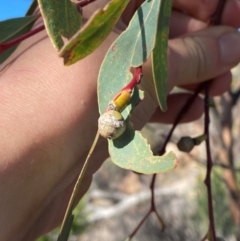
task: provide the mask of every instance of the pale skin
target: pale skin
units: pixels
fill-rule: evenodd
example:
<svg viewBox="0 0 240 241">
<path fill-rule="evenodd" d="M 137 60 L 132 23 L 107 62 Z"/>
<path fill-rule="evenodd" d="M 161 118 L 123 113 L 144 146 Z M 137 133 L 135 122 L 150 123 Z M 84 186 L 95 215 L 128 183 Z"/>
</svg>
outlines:
<svg viewBox="0 0 240 241">
<path fill-rule="evenodd" d="M 98 72 L 103 57 L 113 40 L 119 35 L 113 31 L 102 46 L 92 54 L 75 65 L 68 67 L 63 67 L 63 61 L 58 56 L 46 35 L 42 32 L 21 44 L 17 51 L 21 52 L 24 48 L 28 47 L 0 76 L 0 184 L 0 240 L 9 241 L 30 241 L 58 225 L 62 219 L 72 188 L 96 133 L 98 113 L 96 89 Z M 240 61 L 240 36 L 235 29 L 240 26 L 240 3 L 236 0 L 228 0 L 222 18 L 222 23 L 227 26 L 207 28 L 207 24 L 217 5 L 217 0 L 206 1 L 200 0 L 174 0 L 174 11 L 171 20 L 170 40 L 168 49 L 169 67 L 168 92 L 175 86 L 184 86 L 189 89 L 193 89 L 201 82 L 212 79 L 210 90 L 211 95 L 219 95 L 228 89 L 231 80 L 230 69 Z M 142 85 L 146 92 L 146 100 L 138 106 L 135 115 L 139 120 L 134 124 L 139 129 L 154 115 L 153 119 L 162 122 L 171 123 L 187 99 L 187 95 L 179 95 L 169 96 L 168 101 L 169 112 L 163 113 L 159 110 L 155 112 L 157 105 L 150 75 L 151 69 L 151 63 L 147 62 L 144 67 L 144 77 Z M 97 170 L 108 155 L 105 140 L 101 139 L 93 155 L 79 194 L 79 198 L 85 193 L 91 182 L 92 174 Z M 183 121 L 191 121 L 201 116 L 203 109 L 203 101 L 199 98 L 195 102 Z M 123 16 L 123 21 L 127 22 L 137 2 L 133 1 Z M 221 55 L 221 48 L 225 53 L 225 57 Z M 189 14 L 184 15 L 177 9 Z M 224 44 L 220 48 L 220 40 Z M 233 36 L 231 39 L 225 36 Z"/>
</svg>

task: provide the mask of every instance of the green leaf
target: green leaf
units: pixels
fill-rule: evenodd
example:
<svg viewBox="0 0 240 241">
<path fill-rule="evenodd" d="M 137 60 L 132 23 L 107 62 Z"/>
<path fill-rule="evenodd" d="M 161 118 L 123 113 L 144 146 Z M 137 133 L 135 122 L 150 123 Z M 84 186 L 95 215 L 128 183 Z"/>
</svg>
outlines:
<svg viewBox="0 0 240 241">
<path fill-rule="evenodd" d="M 119 90 L 131 80 L 132 75 L 129 71 L 131 67 L 136 67 L 142 65 L 146 61 L 154 47 L 155 41 L 157 18 L 158 9 L 160 8 L 160 0 L 153 0 L 151 1 L 145 1 L 136 12 L 130 22 L 128 27 L 114 42 L 108 51 L 102 64 L 99 76 L 99 87 L 98 91 L 99 99 L 99 107 L 101 115 L 105 110 L 109 101 L 117 94 Z"/>
<path fill-rule="evenodd" d="M 99 110 L 101 114 L 104 113 L 110 100 L 131 80 L 132 75 L 129 71 L 131 67 L 136 67 L 142 65 L 148 58 L 155 45 L 155 37 L 157 28 L 158 12 L 161 1 L 157 0 L 153 0 L 149 1 L 145 1 L 134 15 L 128 27 L 112 45 L 106 55 L 101 67 L 98 81 L 98 96 Z M 163 156 L 154 156 L 147 142 L 138 131 L 134 131 L 130 122 L 130 114 L 138 101 L 142 98 L 141 94 L 136 87 L 130 102 L 130 103 L 122 113 L 127 122 L 127 129 L 123 135 L 112 141 L 108 140 L 109 148 L 109 152 L 113 162 L 123 168 L 130 169 L 140 173 L 150 174 L 163 172 L 176 167 L 177 161 L 174 154 L 171 152 Z"/>
<path fill-rule="evenodd" d="M 0 22 L 0 31 L 1 33 L 0 38 L 0 42 L 2 43 L 10 40 L 20 35 L 19 33 L 25 28 L 30 25 L 35 21 L 37 17 L 35 16 L 25 16 L 27 17 L 16 18 L 3 21 Z"/>
<path fill-rule="evenodd" d="M 174 168 L 177 166 L 178 162 L 173 152 L 169 152 L 163 156 L 154 156 L 147 141 L 141 134 L 139 131 L 135 131 L 130 121 L 131 115 L 135 106 L 143 99 L 143 92 L 136 88 L 135 88 L 129 104 L 126 108 L 122 113 L 123 116 L 127 124 L 127 128 L 123 135 L 118 138 L 114 140 L 108 140 L 109 148 L 109 153 L 113 162 L 117 165 L 123 168 L 132 170 L 141 173 L 147 174 L 151 174 L 165 172 Z"/>
<path fill-rule="evenodd" d="M 102 44 L 102 43 L 110 33 L 114 26 L 118 20 L 129 1 L 130 0 L 113 0 L 108 4 L 104 8 L 97 11 L 80 31 L 63 47 L 59 55 L 64 58 L 64 65 L 70 65 L 82 59 L 91 53 Z"/>
<path fill-rule="evenodd" d="M 127 129 L 122 136 L 112 141 L 108 141 L 109 143 L 109 151 L 112 161 L 117 165 L 123 168 L 128 169 L 135 171 L 139 173 L 149 174 L 160 173 L 165 172 L 172 169 L 176 167 L 178 163 L 175 156 L 173 152 L 168 153 L 163 156 L 154 156 L 146 139 L 142 137 L 141 133 L 138 131 L 134 131 L 129 121 L 127 121 L 128 124 Z"/>
<path fill-rule="evenodd" d="M 158 20 L 156 40 L 156 44 L 152 53 L 152 64 L 154 81 L 157 98 L 160 106 L 163 111 L 166 111 L 167 107 L 166 101 L 167 97 L 167 51 L 168 43 L 169 23 L 173 0 L 162 0 L 162 2 L 159 14 Z"/>
<path fill-rule="evenodd" d="M 38 4 L 37 0 L 33 0 L 26 14 L 26 16 L 30 16 L 30 15 L 34 14 L 35 11 L 38 6 Z"/>
<path fill-rule="evenodd" d="M 37 18 L 37 16 L 25 16 L 27 17 L 16 18 L 3 21 L 0 22 L 0 43 L 3 43 L 14 39 L 20 36 L 29 31 L 36 20 Z M 17 45 L 14 46 L 1 54 L 0 55 L 0 64 L 2 64 L 14 51 L 17 47 Z"/>
<path fill-rule="evenodd" d="M 72 222 L 73 224 L 74 214 L 73 216 L 70 212 L 68 216 L 68 218 L 67 216 L 65 227 L 59 235 L 57 241 L 67 241 L 71 230 Z"/>
<path fill-rule="evenodd" d="M 69 0 L 38 0 L 41 12 L 45 23 L 46 29 L 55 48 L 59 50 L 64 44 L 62 37 L 68 38 L 72 37 L 79 29 L 81 25 L 81 16 L 77 9 L 76 5 Z"/>
</svg>

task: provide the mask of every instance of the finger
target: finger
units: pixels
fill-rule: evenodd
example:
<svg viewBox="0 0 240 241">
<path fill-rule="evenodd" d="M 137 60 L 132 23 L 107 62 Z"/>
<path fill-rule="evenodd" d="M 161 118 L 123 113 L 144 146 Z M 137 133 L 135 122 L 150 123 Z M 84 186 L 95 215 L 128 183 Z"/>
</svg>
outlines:
<svg viewBox="0 0 240 241">
<path fill-rule="evenodd" d="M 170 38 L 184 34 L 188 32 L 198 31 L 208 27 L 208 24 L 205 22 L 194 18 L 181 12 L 173 10 L 171 14 L 170 23 L 170 30 L 169 32 Z M 121 19 L 123 23 L 127 26 L 135 9 L 135 6 L 133 1 L 131 1 L 124 12 L 123 13 Z"/>
<path fill-rule="evenodd" d="M 162 112 L 160 108 L 157 108 L 156 112 L 153 115 L 150 120 L 150 122 L 159 122 L 169 124 L 174 122 L 179 113 L 182 109 L 184 105 L 188 102 L 192 95 L 193 94 L 184 93 L 180 93 L 182 94 L 173 94 L 169 95 L 167 100 L 168 108 L 166 112 Z M 197 97 L 189 109 L 184 115 L 180 122 L 181 123 L 190 122 L 195 120 L 201 117 L 202 114 L 204 109 L 204 104 L 203 100 L 199 97 Z"/>
<path fill-rule="evenodd" d="M 232 75 L 230 71 L 229 71 L 225 73 L 212 80 L 210 83 L 209 90 L 209 94 L 212 96 L 217 96 L 221 95 L 228 90 L 229 90 L 232 80 Z"/>
<path fill-rule="evenodd" d="M 219 0 L 203 1 L 197 0 L 193 1 L 185 0 L 175 0 L 173 5 L 175 9 L 185 12 L 195 18 L 201 20 L 205 21 L 209 21 L 212 16 L 216 10 Z M 222 16 L 222 24 L 229 25 L 233 27 L 239 27 L 240 25 L 240 13 L 239 15 L 240 7 L 240 2 L 236 0 L 228 0 L 225 5 L 224 8 Z"/>
<path fill-rule="evenodd" d="M 180 12 L 178 11 L 172 11 L 170 22 L 170 29 L 169 34 L 170 38 L 174 38 L 174 37 L 182 35 L 187 33 L 190 32 L 202 30 L 208 27 L 208 24 L 202 21 L 196 19 Z"/>
<path fill-rule="evenodd" d="M 209 79 L 212 79 L 226 72 L 240 61 L 240 33 L 229 27 L 215 27 L 193 34 L 189 34 L 177 39 L 173 39 L 169 41 L 168 56 L 168 74 L 169 72 L 168 85 L 170 91 L 173 86 L 196 84 Z"/>
<path fill-rule="evenodd" d="M 228 90 L 231 84 L 232 79 L 232 75 L 230 71 L 227 72 L 215 78 L 210 81 L 209 90 L 209 94 L 212 96 L 217 96 L 221 95 Z M 192 91 L 194 92 L 198 87 L 200 85 L 196 84 L 198 85 L 193 85 L 181 86 L 181 88 L 183 88 L 187 90 Z"/>
</svg>

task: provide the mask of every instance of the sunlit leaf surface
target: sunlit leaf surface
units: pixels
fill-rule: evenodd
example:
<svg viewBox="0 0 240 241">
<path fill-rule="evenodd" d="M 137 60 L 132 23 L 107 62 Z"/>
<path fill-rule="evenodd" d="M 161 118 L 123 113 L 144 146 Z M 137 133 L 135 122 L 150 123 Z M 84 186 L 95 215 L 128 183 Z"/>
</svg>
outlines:
<svg viewBox="0 0 240 241">
<path fill-rule="evenodd" d="M 101 67 L 99 78 L 98 94 L 99 110 L 101 114 L 104 113 L 110 100 L 117 94 L 119 90 L 125 86 L 131 80 L 132 75 L 129 71 L 131 67 L 136 67 L 141 65 L 146 61 L 153 49 L 155 44 L 155 40 L 158 18 L 158 11 L 160 7 L 161 1 L 157 0 L 153 0 L 149 1 L 145 1 L 135 14 L 132 19 L 126 31 L 113 43 L 108 52 Z M 123 111 L 123 115 L 126 120 L 128 126 L 127 130 L 122 136 L 115 140 L 109 140 L 109 152 L 114 163 L 124 168 L 133 170 L 140 173 L 152 174 L 166 171 L 176 167 L 177 161 L 174 154 L 171 152 L 161 157 L 153 155 L 147 142 L 141 135 L 140 132 L 133 130 L 130 120 L 130 114 L 135 106 L 132 102 L 137 103 L 136 98 L 141 99 L 141 94 L 135 89 L 133 98 L 127 108 Z"/>
<path fill-rule="evenodd" d="M 36 16 L 25 16 L 27 17 L 16 18 L 3 21 L 0 22 L 0 43 L 2 43 L 7 42 L 16 38 L 29 31 L 37 18 Z M 0 55 L 0 64 L 1 64 L 13 53 L 17 46 L 17 44 L 1 54 Z"/>
<path fill-rule="evenodd" d="M 152 54 L 152 64 L 154 81 L 156 93 L 160 107 L 164 112 L 167 108 L 166 100 L 167 98 L 167 51 L 168 43 L 169 23 L 172 6 L 172 0 L 162 0 L 159 16 L 157 30 L 156 40 L 156 44 Z"/>
<path fill-rule="evenodd" d="M 63 47 L 59 55 L 64 58 L 64 65 L 70 65 L 76 62 L 85 57 L 91 53 L 97 48 L 99 47 L 109 34 L 115 25 L 119 18 L 129 1 L 130 0 L 112 0 L 105 8 L 97 11 L 80 31 Z"/>
<path fill-rule="evenodd" d="M 72 37 L 80 28 L 81 24 L 81 16 L 77 9 L 76 5 L 69 0 L 38 0 L 41 12 L 45 23 L 46 29 L 55 48 L 59 50 L 64 44 L 62 37 L 68 38 L 68 39 Z"/>
</svg>

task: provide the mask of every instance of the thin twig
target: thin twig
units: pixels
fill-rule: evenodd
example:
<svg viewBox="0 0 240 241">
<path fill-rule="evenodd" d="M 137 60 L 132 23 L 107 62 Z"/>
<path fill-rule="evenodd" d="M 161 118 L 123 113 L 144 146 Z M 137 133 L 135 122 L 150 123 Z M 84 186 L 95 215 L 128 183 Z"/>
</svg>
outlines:
<svg viewBox="0 0 240 241">
<path fill-rule="evenodd" d="M 209 110 L 209 81 L 208 81 L 204 83 L 205 85 L 205 96 L 204 100 L 205 104 L 205 111 L 204 109 L 205 114 L 204 129 L 204 133 L 207 137 L 205 141 L 206 146 L 207 164 L 207 168 L 205 181 L 204 181 L 207 188 L 208 209 L 209 219 L 209 229 L 212 241 L 216 241 L 216 235 L 215 226 L 214 215 L 212 199 L 211 178 L 211 172 L 213 164 L 211 156 L 210 142 L 209 125 L 210 121 Z M 221 23 L 222 12 L 223 12 L 226 1 L 227 0 L 219 0 L 216 10 L 212 16 L 210 24 L 217 25 Z"/>
<path fill-rule="evenodd" d="M 172 135 L 174 130 L 184 116 L 188 111 L 194 101 L 202 90 L 203 90 L 204 87 L 201 83 L 194 93 L 185 104 L 178 114 L 173 125 L 165 139 L 165 140 L 158 152 L 159 155 L 163 155 L 165 152 L 166 146 L 170 139 Z M 155 201 L 154 196 L 154 190 L 155 186 L 156 174 L 153 174 L 152 179 L 150 184 L 151 196 L 151 204 L 149 209 L 145 216 L 143 218 L 135 228 L 132 233 L 128 236 L 128 240 L 129 240 L 134 236 L 145 221 L 152 212 L 154 212 L 162 226 L 162 230 L 164 230 L 166 226 L 164 222 L 158 213 L 156 209 Z"/>
<path fill-rule="evenodd" d="M 235 106 L 240 97 L 240 88 L 234 92 L 230 91 L 229 94 L 231 95 L 232 99 L 232 106 Z"/>
<path fill-rule="evenodd" d="M 79 1 L 78 3 L 75 4 L 80 7 L 84 7 L 91 3 L 97 1 L 95 0 L 81 0 L 83 1 Z"/>
<path fill-rule="evenodd" d="M 149 210 L 146 214 L 141 220 L 134 230 L 133 231 L 128 237 L 127 240 L 131 240 L 135 235 L 139 229 L 140 229 L 143 224 L 147 219 L 148 217 L 151 213 L 152 212 L 150 208 Z"/>
<path fill-rule="evenodd" d="M 186 103 L 177 116 L 173 125 L 165 139 L 165 140 L 158 152 L 159 155 L 163 155 L 165 152 L 166 146 L 170 139 L 176 127 L 192 105 L 195 99 L 204 88 L 205 86 L 205 134 L 207 137 L 206 141 L 207 157 L 207 169 L 206 180 L 205 182 L 207 186 L 208 196 L 209 216 L 210 224 L 210 228 L 212 236 L 213 241 L 216 241 L 216 237 L 214 221 L 212 201 L 211 185 L 210 174 L 211 176 L 212 163 L 210 150 L 209 133 L 209 86 L 208 82 L 204 83 L 205 84 L 200 84 L 198 88 L 188 101 Z M 129 241 L 133 237 L 147 218 L 152 212 L 156 213 L 157 217 L 159 216 L 156 211 L 154 197 L 154 188 L 155 184 L 156 174 L 154 174 L 151 183 L 150 187 L 152 196 L 151 197 L 151 206 L 149 210 L 134 230 L 129 237 Z M 221 17 L 225 4 L 226 0 L 219 0 L 219 3 L 217 7 L 216 11 L 213 15 L 211 22 L 213 24 L 220 24 Z M 160 222 L 163 219 L 159 218 Z"/>
<path fill-rule="evenodd" d="M 204 133 L 206 136 L 207 137 L 205 141 L 206 145 L 207 163 L 207 168 L 205 181 L 204 181 L 207 188 L 208 209 L 209 219 L 209 226 L 211 233 L 212 241 L 216 241 L 216 235 L 215 226 L 214 215 L 212 199 L 211 179 L 211 172 L 213 164 L 212 162 L 211 153 L 210 142 L 209 125 L 210 121 L 209 110 L 209 82 L 205 82 L 205 96 L 204 100 L 205 104 L 205 111 L 204 109 L 205 114 L 204 129 Z"/>
<path fill-rule="evenodd" d="M 180 122 L 184 116 L 188 111 L 192 105 L 194 101 L 199 94 L 203 89 L 204 88 L 202 84 L 199 85 L 199 86 L 192 96 L 188 99 L 186 103 L 183 107 L 179 112 L 175 120 L 173 125 L 172 126 L 165 139 L 164 142 L 161 147 L 158 151 L 159 156 L 160 155 L 163 155 L 165 152 L 166 146 L 168 143 L 176 127 Z"/>
<path fill-rule="evenodd" d="M 45 26 L 43 25 L 40 26 L 35 28 L 36 29 L 31 30 L 28 32 L 14 39 L 7 42 L 3 43 L 0 44 L 0 54 L 7 50 L 15 45 L 19 44 L 19 43 L 28 38 L 36 34 L 45 29 Z"/>
<path fill-rule="evenodd" d="M 162 231 L 164 231 L 166 227 L 166 226 L 163 220 L 159 214 L 158 213 L 158 212 L 156 208 L 155 199 L 155 186 L 156 178 L 156 174 L 153 174 L 150 186 L 151 194 L 151 208 L 150 206 L 151 212 L 154 212 L 158 219 L 162 227 Z"/>
</svg>

